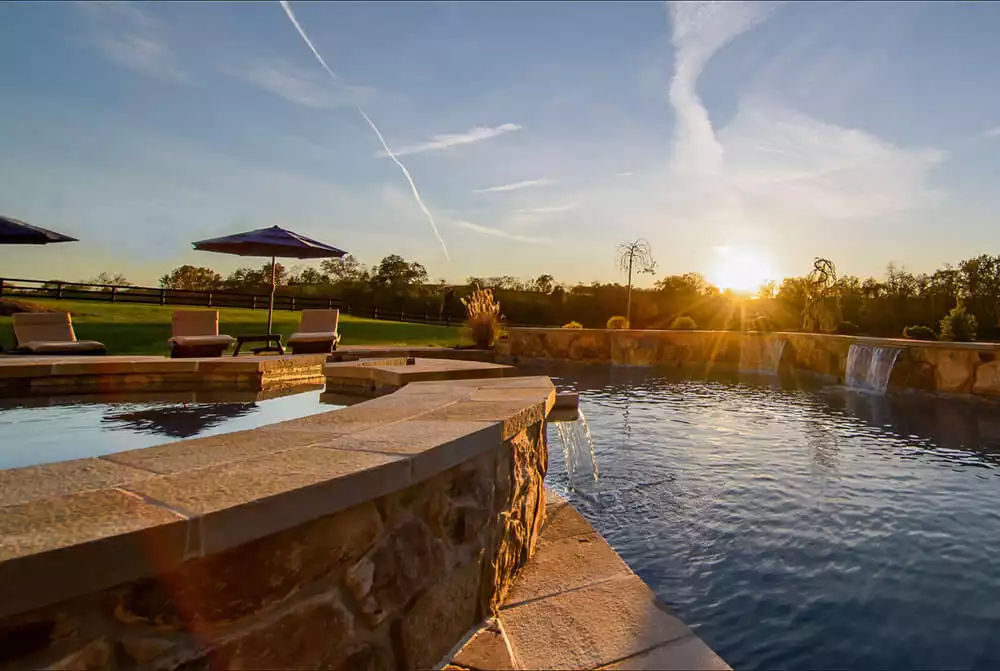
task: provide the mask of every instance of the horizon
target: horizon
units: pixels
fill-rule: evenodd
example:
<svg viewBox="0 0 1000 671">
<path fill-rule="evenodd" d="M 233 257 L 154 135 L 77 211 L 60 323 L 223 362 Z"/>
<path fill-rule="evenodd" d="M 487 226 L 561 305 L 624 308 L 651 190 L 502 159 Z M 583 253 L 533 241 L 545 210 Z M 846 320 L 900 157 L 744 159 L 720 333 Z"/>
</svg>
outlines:
<svg viewBox="0 0 1000 671">
<path fill-rule="evenodd" d="M 889 262 L 917 274 L 1000 248 L 1000 230 L 990 224 L 1000 204 L 994 181 L 1000 167 L 1000 49 L 1000 5 L 916 3 L 498 3 L 328 4 L 272 4 L 89 3 L 3 3 L 0 7 L 5 103 L 0 109 L 6 147 L 0 158 L 0 213 L 80 238 L 81 242 L 42 248 L 0 247 L 0 276 L 75 281 L 110 271 L 147 286 L 178 265 L 211 266 L 224 274 L 259 260 L 195 253 L 190 241 L 277 224 L 345 249 L 368 266 L 393 253 L 426 266 L 430 278 L 460 284 L 468 277 L 552 275 L 563 284 L 626 282 L 614 263 L 616 245 L 635 238 L 649 239 L 659 272 L 635 280 L 643 288 L 664 276 L 696 272 L 721 289 L 752 290 L 762 282 L 806 275 L 816 255 L 833 259 L 842 275 L 882 277 Z"/>
</svg>

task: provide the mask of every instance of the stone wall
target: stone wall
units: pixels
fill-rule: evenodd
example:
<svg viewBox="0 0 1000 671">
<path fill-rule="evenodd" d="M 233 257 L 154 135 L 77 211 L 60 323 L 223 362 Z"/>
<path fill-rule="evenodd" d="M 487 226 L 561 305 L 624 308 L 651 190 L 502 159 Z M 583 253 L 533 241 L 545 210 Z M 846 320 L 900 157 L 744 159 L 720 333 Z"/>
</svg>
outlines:
<svg viewBox="0 0 1000 671">
<path fill-rule="evenodd" d="M 321 483 L 295 491 L 296 511 L 280 495 L 263 496 L 242 491 L 263 485 L 243 466 L 233 494 L 232 461 L 158 477 L 147 475 L 109 489 L 78 492 L 20 502 L 14 488 L 0 494 L 0 669 L 228 669 L 271 668 L 384 669 L 427 668 L 439 663 L 468 630 L 499 609 L 519 570 L 532 554 L 545 516 L 544 478 L 547 467 L 544 419 L 556 396 L 547 378 L 522 378 L 498 388 L 487 381 L 451 388 L 445 383 L 416 383 L 395 394 L 338 411 L 243 433 L 242 445 L 258 430 L 272 440 L 278 426 L 288 441 L 314 443 L 319 435 L 344 434 L 326 447 L 345 457 L 354 444 L 390 452 L 410 448 L 413 456 L 395 461 L 414 474 L 397 488 L 385 483 L 390 471 L 383 470 L 375 481 L 384 492 L 345 481 L 324 493 Z M 178 563 L 160 536 L 126 537 L 98 513 L 75 522 L 68 533 L 63 518 L 84 512 L 77 499 L 108 493 L 106 498 L 136 495 L 134 506 L 155 506 L 187 519 L 186 533 L 175 534 L 187 557 Z M 210 524 L 211 516 L 153 494 L 166 488 L 149 483 L 174 478 L 208 483 L 211 490 L 190 496 L 244 500 L 236 517 L 230 507 L 225 527 Z M 154 464 L 161 474 L 173 460 L 192 458 L 183 442 L 136 452 L 120 462 Z M 331 514 L 310 514 L 340 495 L 362 499 Z M 28 486 L 39 472 L 0 471 L 2 485 L 19 479 Z M 101 576 L 134 572 L 130 556 L 138 553 L 143 575 L 123 582 Z M 120 543 L 122 550 L 104 546 L 105 566 L 97 566 L 98 546 Z M 49 574 L 60 585 L 42 588 L 39 577 Z M 389 436 L 409 436 L 398 448 L 386 442 Z M 52 599 L 53 590 L 80 592 L 63 599 Z M 279 517 L 308 520 L 282 528 Z M 310 446 L 301 450 L 320 460 L 322 449 Z M 428 439 L 426 430 L 450 435 L 452 439 Z M 368 429 L 380 416 L 393 427 Z M 222 538 L 251 538 L 224 548 Z M 40 601 L 37 608 L 20 607 L 29 599 Z M 65 572 L 79 572 L 79 579 L 63 580 Z M 272 480 L 298 476 L 275 471 Z M 199 439 L 206 448 L 221 439 Z M 281 530 L 260 535 L 268 527 Z"/>
<path fill-rule="evenodd" d="M 944 394 L 968 394 L 987 397 L 1000 397 L 1000 344 L 933 342 L 804 333 L 776 333 L 768 334 L 710 331 L 665 331 L 511 328 L 507 339 L 498 349 L 511 360 L 548 358 L 611 363 L 628 366 L 688 367 L 705 373 L 717 368 L 737 369 L 741 366 L 751 370 L 759 369 L 769 342 L 777 339 L 787 341 L 776 369 L 789 374 L 805 373 L 841 382 L 845 379 L 848 356 L 852 343 L 902 349 L 889 380 L 889 389 L 918 390 Z"/>
</svg>

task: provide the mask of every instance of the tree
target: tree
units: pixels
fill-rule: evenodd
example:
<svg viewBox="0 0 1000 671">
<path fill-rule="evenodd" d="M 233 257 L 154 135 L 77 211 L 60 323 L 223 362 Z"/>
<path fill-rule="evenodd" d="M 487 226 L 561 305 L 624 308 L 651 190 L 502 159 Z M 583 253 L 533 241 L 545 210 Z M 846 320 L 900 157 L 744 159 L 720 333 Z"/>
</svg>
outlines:
<svg viewBox="0 0 1000 671">
<path fill-rule="evenodd" d="M 294 269 L 288 279 L 288 285 L 320 285 L 329 284 L 330 278 L 316 269 L 309 267 L 302 267 Z"/>
<path fill-rule="evenodd" d="M 96 284 L 109 285 L 121 287 L 128 287 L 134 285 L 122 274 L 110 274 L 106 272 L 101 272 L 96 277 L 89 281 L 90 284 Z"/>
<path fill-rule="evenodd" d="M 553 275 L 547 274 L 543 274 L 533 281 L 532 285 L 535 290 L 545 294 L 549 294 L 553 291 L 555 284 Z"/>
<path fill-rule="evenodd" d="M 369 280 L 369 273 L 365 266 L 352 255 L 348 254 L 340 258 L 333 258 L 324 260 L 321 264 L 321 269 L 322 273 L 326 274 L 334 284 L 345 282 L 361 282 Z"/>
<path fill-rule="evenodd" d="M 197 267 L 190 265 L 183 265 L 174 269 L 160 278 L 159 283 L 160 287 L 165 289 L 199 291 L 211 291 L 216 289 L 222 284 L 222 276 L 212 269 L 205 267 Z"/>
<path fill-rule="evenodd" d="M 623 271 L 628 273 L 628 285 L 626 319 L 631 321 L 631 303 L 633 271 L 640 273 L 651 274 L 655 273 L 655 262 L 652 257 L 652 253 L 649 243 L 643 239 L 637 239 L 619 245 L 616 258 L 618 267 Z"/>
<path fill-rule="evenodd" d="M 237 289 L 246 291 L 271 290 L 272 264 L 268 262 L 258 269 L 250 268 L 238 268 L 229 275 L 222 284 L 226 288 Z M 280 263 L 276 263 L 274 268 L 275 286 L 283 286 L 287 285 L 286 268 Z"/>
<path fill-rule="evenodd" d="M 802 317 L 803 328 L 809 331 L 834 330 L 838 323 L 842 321 L 838 294 L 836 290 L 837 282 L 836 268 L 832 261 L 821 257 L 815 257 L 813 265 L 813 269 L 806 278 L 806 299 Z"/>
<path fill-rule="evenodd" d="M 408 262 L 398 255 L 393 254 L 383 258 L 378 265 L 371 280 L 374 285 L 386 287 L 399 288 L 426 283 L 428 276 L 427 272 L 422 264 L 415 262 Z"/>
</svg>

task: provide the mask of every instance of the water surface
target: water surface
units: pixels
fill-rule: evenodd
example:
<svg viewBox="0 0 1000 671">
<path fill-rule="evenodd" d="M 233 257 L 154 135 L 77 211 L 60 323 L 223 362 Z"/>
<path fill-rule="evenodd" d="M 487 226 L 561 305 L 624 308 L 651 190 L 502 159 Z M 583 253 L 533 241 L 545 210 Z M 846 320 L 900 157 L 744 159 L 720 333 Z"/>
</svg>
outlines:
<svg viewBox="0 0 1000 671">
<path fill-rule="evenodd" d="M 594 440 L 600 476 L 596 485 L 583 476 L 568 480 L 558 438 L 553 428 L 549 483 L 565 493 L 643 579 L 735 669 L 806 668 L 1000 668 L 1000 413 L 994 406 L 911 397 L 878 397 L 840 388 L 784 388 L 770 378 L 693 379 L 626 369 L 580 367 L 557 371 L 557 386 L 578 389 Z"/>
</svg>

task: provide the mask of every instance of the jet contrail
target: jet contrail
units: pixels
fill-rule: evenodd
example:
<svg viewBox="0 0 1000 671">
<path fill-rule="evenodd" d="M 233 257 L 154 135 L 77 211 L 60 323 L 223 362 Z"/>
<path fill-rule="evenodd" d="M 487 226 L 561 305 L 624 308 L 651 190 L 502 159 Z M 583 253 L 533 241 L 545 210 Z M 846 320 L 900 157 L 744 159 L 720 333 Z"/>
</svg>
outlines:
<svg viewBox="0 0 1000 671">
<path fill-rule="evenodd" d="M 373 130 L 388 156 L 392 159 L 401 170 L 411 189 L 413 195 L 418 205 L 425 215 L 436 237 L 440 243 L 445 256 L 450 262 L 450 258 L 445 241 L 441 236 L 431 213 L 422 200 L 417 187 L 410 173 L 397 156 L 388 146 L 383 136 L 375 124 L 360 106 L 356 104 L 355 108 Z M 330 75 L 333 80 L 339 84 L 339 78 L 326 63 L 305 32 L 295 17 L 287 0 L 278 0 L 281 6 L 291 22 L 325 71 Z"/>
</svg>

